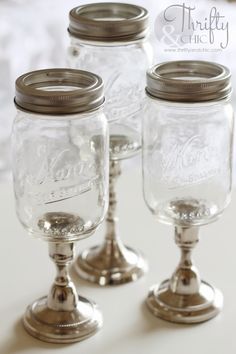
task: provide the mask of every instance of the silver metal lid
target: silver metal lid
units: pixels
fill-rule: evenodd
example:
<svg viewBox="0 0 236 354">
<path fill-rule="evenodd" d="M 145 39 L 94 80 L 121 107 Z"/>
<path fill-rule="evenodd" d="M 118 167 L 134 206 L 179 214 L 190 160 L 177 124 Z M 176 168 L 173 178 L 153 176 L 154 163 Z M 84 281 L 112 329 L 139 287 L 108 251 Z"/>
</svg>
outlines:
<svg viewBox="0 0 236 354">
<path fill-rule="evenodd" d="M 68 31 L 72 36 L 86 40 L 110 42 L 121 41 L 132 41 L 144 38 L 148 32 L 148 11 L 144 8 L 136 5 L 119 3 L 93 3 L 91 4 L 83 5 L 72 9 L 69 14 L 70 20 Z"/>
<path fill-rule="evenodd" d="M 16 80 L 15 89 L 15 104 L 19 109 L 43 114 L 54 114 L 58 115 L 63 114 L 69 114 L 90 111 L 102 105 L 104 101 L 103 86 L 103 81 L 99 76 L 93 73 L 85 71 L 64 68 L 62 69 L 48 69 L 35 71 L 27 73 L 21 76 Z"/>
<path fill-rule="evenodd" d="M 228 97 L 231 93 L 230 72 L 228 68 L 222 65 L 213 62 L 203 61 L 190 61 L 179 61 L 165 62 L 154 66 L 147 71 L 147 84 L 146 91 L 148 95 L 168 101 L 185 102 L 197 102 L 215 100 L 219 100 Z"/>
</svg>

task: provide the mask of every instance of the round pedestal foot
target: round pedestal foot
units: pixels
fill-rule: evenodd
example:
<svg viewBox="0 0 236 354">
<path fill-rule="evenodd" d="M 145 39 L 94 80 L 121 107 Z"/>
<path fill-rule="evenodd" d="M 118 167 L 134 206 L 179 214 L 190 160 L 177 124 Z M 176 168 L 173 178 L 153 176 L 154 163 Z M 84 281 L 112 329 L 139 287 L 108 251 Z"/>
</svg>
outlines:
<svg viewBox="0 0 236 354">
<path fill-rule="evenodd" d="M 109 285 L 117 285 L 135 281 L 147 272 L 147 263 L 140 253 L 128 247 L 122 246 L 124 247 L 118 249 L 108 254 L 106 248 L 100 247 L 94 247 L 84 251 L 80 254 L 75 263 L 75 269 L 80 277 L 87 280 L 98 284 L 102 286 Z"/>
<path fill-rule="evenodd" d="M 223 304 L 223 297 L 220 291 L 214 288 L 206 282 L 202 282 L 198 293 L 191 295 L 183 295 L 177 294 L 171 291 L 169 285 L 169 280 L 165 280 L 160 286 L 153 286 L 150 290 L 146 302 L 149 309 L 155 316 L 168 321 L 187 324 L 204 322 L 216 316 L 221 311 Z"/>
<path fill-rule="evenodd" d="M 54 343 L 70 343 L 80 341 L 94 334 L 102 325 L 102 316 L 95 303 L 82 297 L 79 297 L 78 306 L 72 311 L 56 311 L 47 307 L 47 297 L 43 297 L 30 305 L 27 309 L 23 319 L 23 323 L 26 330 L 32 336 L 44 341 Z"/>
</svg>

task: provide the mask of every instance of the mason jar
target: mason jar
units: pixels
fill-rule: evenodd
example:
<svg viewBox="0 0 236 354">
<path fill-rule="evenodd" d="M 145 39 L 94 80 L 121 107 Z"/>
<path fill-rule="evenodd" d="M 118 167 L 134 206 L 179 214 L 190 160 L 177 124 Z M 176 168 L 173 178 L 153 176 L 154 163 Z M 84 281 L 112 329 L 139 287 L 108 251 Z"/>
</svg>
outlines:
<svg viewBox="0 0 236 354">
<path fill-rule="evenodd" d="M 161 222 L 185 226 L 206 224 L 218 218 L 230 201 L 230 194 L 232 183 L 232 153 L 233 131 L 233 110 L 229 101 L 231 90 L 229 70 L 224 66 L 216 63 L 204 61 L 174 61 L 155 65 L 147 72 L 146 101 L 143 117 L 143 185 L 145 201 L 152 212 Z"/>
<path fill-rule="evenodd" d="M 32 234 L 53 241 L 63 240 L 70 241 L 82 238 L 92 233 L 102 221 L 106 212 L 108 197 L 108 140 L 107 121 L 103 111 L 104 96 L 102 78 L 92 73 L 80 70 L 64 69 L 47 69 L 31 72 L 20 76 L 16 82 L 16 90 L 15 103 L 18 111 L 14 122 L 12 139 L 13 161 L 13 173 L 17 214 L 24 227 Z"/>
<path fill-rule="evenodd" d="M 148 40 L 148 13 L 146 9 L 136 5 L 117 3 L 99 3 L 79 6 L 70 11 L 70 21 L 68 31 L 70 35 L 71 42 L 68 53 L 69 67 L 92 71 L 100 75 L 104 81 L 106 101 L 104 109 L 109 122 L 110 134 L 110 158 L 116 160 L 130 157 L 137 153 L 140 149 L 141 145 L 141 109 L 144 96 L 145 78 L 145 73 L 152 61 L 152 48 Z"/>
</svg>

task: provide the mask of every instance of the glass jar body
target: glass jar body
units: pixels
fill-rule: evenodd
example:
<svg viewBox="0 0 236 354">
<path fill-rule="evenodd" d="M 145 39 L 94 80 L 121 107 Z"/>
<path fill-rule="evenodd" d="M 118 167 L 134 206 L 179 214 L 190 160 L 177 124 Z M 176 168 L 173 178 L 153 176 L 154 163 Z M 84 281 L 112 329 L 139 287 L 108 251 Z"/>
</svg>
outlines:
<svg viewBox="0 0 236 354">
<path fill-rule="evenodd" d="M 154 99 L 147 96 L 143 117 L 143 163 L 144 197 L 146 202 L 152 213 L 156 215 L 160 221 L 171 224 L 189 226 L 206 224 L 215 220 L 223 211 L 230 201 L 232 170 L 233 111 L 231 106 L 225 99 L 217 102 L 193 103 L 177 103 Z"/>
<path fill-rule="evenodd" d="M 82 41 L 72 37 L 68 53 L 69 64 L 71 68 L 77 68 L 94 72 L 103 77 L 106 101 L 104 109 L 110 125 L 110 146 L 111 158 L 116 159 L 128 158 L 138 152 L 141 146 L 141 118 L 142 104 L 144 97 L 144 92 L 146 75 L 146 69 L 152 64 L 152 48 L 148 40 L 144 39 L 133 42 L 119 43 L 106 43 L 86 41 Z"/>
<path fill-rule="evenodd" d="M 13 174 L 15 190 L 17 214 L 22 224 L 31 234 L 45 238 L 49 241 L 55 242 L 59 240 L 70 241 L 85 237 L 95 230 L 104 218 L 107 207 L 108 161 L 108 138 L 106 118 L 101 109 L 92 112 L 62 116 L 49 116 L 18 111 L 13 127 L 12 141 L 13 159 Z"/>
</svg>

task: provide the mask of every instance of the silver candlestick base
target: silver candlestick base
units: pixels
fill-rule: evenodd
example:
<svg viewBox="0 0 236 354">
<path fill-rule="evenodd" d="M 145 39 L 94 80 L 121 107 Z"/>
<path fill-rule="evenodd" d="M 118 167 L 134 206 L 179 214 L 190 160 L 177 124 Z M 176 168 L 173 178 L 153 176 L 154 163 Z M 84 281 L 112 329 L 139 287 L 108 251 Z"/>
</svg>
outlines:
<svg viewBox="0 0 236 354">
<path fill-rule="evenodd" d="M 221 311 L 223 304 L 223 297 L 220 291 L 200 279 L 199 274 L 191 259 L 191 251 L 198 241 L 198 229 L 194 227 L 189 228 L 175 227 L 175 239 L 177 244 L 181 250 L 181 260 L 179 265 L 170 280 L 166 280 L 159 286 L 153 286 L 150 290 L 147 299 L 147 305 L 150 311 L 156 316 L 168 321 L 179 323 L 197 323 L 206 321 L 216 316 Z"/>
<path fill-rule="evenodd" d="M 117 202 L 115 188 L 115 181 L 121 173 L 120 165 L 119 161 L 110 160 L 109 202 L 109 206 L 106 221 L 107 231 L 103 245 L 94 247 L 84 251 L 77 259 L 75 263 L 75 269 L 81 278 L 98 284 L 102 286 L 107 285 L 117 285 L 137 280 L 140 277 L 147 271 L 147 264 L 141 253 L 131 248 L 124 245 L 118 236 L 117 229 L 118 218 L 116 216 L 116 208 Z"/>
<path fill-rule="evenodd" d="M 74 250 L 74 243 L 68 243 L 62 244 L 56 243 L 49 243 L 50 256 L 57 266 L 58 273 L 50 292 L 48 296 L 40 298 L 28 307 L 24 316 L 23 321 L 24 326 L 28 333 L 37 338 L 44 341 L 54 343 L 70 343 L 80 341 L 94 334 L 102 325 L 102 316 L 100 311 L 95 303 L 77 294 L 75 287 L 68 274 L 68 265 L 73 260 Z"/>
<path fill-rule="evenodd" d="M 102 246 L 96 246 L 83 252 L 77 259 L 75 264 L 75 268 L 80 277 L 87 280 L 98 284 L 102 286 L 107 285 L 118 285 L 137 280 L 140 277 L 146 272 L 147 268 L 146 263 L 141 254 L 128 247 L 125 246 L 117 240 L 108 241 L 107 239 Z"/>
</svg>

